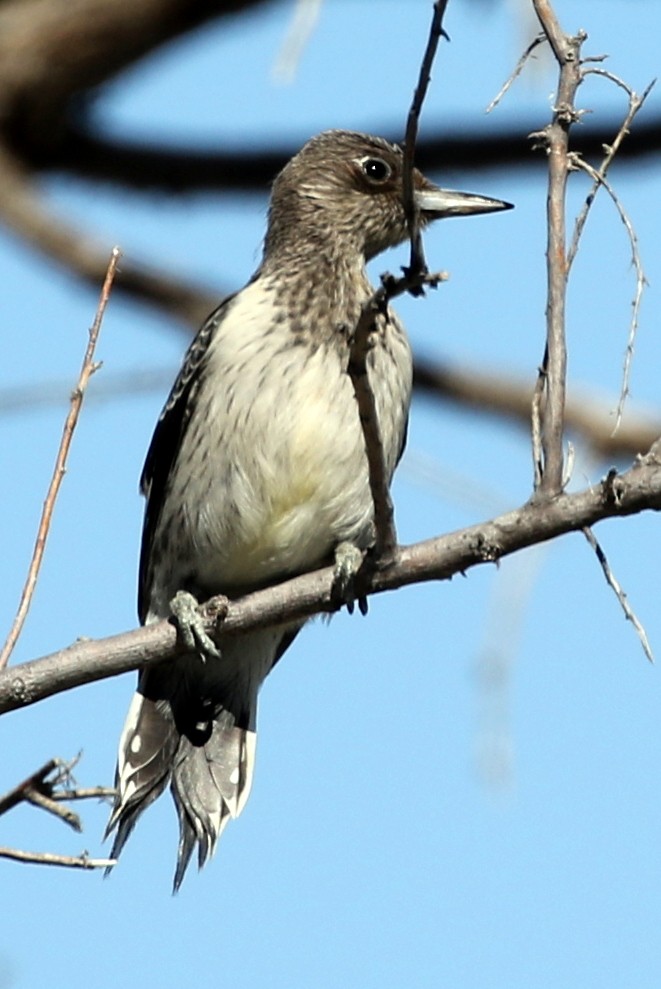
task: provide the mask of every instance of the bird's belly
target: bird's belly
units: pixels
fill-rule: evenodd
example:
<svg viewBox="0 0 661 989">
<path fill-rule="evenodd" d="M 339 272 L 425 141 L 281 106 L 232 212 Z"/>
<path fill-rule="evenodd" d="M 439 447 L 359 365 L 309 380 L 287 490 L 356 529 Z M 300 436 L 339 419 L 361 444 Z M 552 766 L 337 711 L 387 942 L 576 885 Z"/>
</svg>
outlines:
<svg viewBox="0 0 661 989">
<path fill-rule="evenodd" d="M 196 541 L 207 545 L 198 558 L 199 577 L 204 586 L 224 589 L 259 585 L 279 576 L 300 572 L 328 562 L 335 544 L 346 539 L 367 545 L 371 528 L 372 507 L 362 433 L 349 378 L 338 375 L 333 387 L 312 387 L 319 382 L 303 382 L 279 409 L 268 403 L 255 402 L 242 435 L 233 452 L 225 450 L 222 458 L 232 457 L 225 470 L 221 469 L 196 522 Z"/>
</svg>

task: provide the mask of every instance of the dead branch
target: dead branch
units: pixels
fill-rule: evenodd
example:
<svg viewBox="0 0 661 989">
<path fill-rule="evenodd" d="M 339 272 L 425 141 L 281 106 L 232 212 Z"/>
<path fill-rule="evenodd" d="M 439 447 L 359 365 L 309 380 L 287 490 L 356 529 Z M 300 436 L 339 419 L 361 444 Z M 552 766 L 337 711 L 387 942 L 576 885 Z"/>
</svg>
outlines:
<svg viewBox="0 0 661 989">
<path fill-rule="evenodd" d="M 541 135 L 547 152 L 549 172 L 547 206 L 548 235 L 547 240 L 547 330 L 545 351 L 542 367 L 545 398 L 541 424 L 541 437 L 543 468 L 538 490 L 545 497 L 553 497 L 562 491 L 564 414 L 566 382 L 565 308 L 567 279 L 565 219 L 566 186 L 570 169 L 569 146 L 569 129 L 580 117 L 575 107 L 575 96 L 581 81 L 580 50 L 586 35 L 581 32 L 574 37 L 565 35 L 548 0 L 533 0 L 533 7 L 559 66 L 559 79 L 552 121 Z"/>
<path fill-rule="evenodd" d="M 521 73 L 526 63 L 536 48 L 547 39 L 544 33 L 540 33 L 528 45 L 520 57 L 514 69 L 494 98 L 491 101 L 486 108 L 485 113 L 490 113 L 496 108 Z"/>
<path fill-rule="evenodd" d="M 613 572 L 611 568 L 605 553 L 590 527 L 586 527 L 582 530 L 588 542 L 597 557 L 607 583 L 613 591 L 621 607 L 626 619 L 632 623 L 647 659 L 653 664 L 654 658 L 645 629 L 628 601 L 627 596 Z"/>
<path fill-rule="evenodd" d="M 86 389 L 90 379 L 100 366 L 94 362 L 95 349 L 120 256 L 119 248 L 114 248 L 109 261 L 94 321 L 91 328 L 77 384 L 71 397 L 69 412 L 66 419 L 53 473 L 45 500 L 32 556 L 17 613 L 0 655 L 0 670 L 5 668 L 23 627 L 33 597 L 50 528 L 53 511 L 65 472 L 70 447 L 80 414 Z"/>
<path fill-rule="evenodd" d="M 89 338 L 77 384 L 70 401 L 70 409 L 66 419 L 53 473 L 44 504 L 33 553 L 17 613 L 4 646 L 0 654 L 0 669 L 5 668 L 21 631 L 29 609 L 39 573 L 51 522 L 54 507 L 65 472 L 70 446 L 79 417 L 85 392 L 90 378 L 100 366 L 93 361 L 102 321 L 120 256 L 119 250 L 114 248 L 109 262 L 95 318 L 89 333 Z"/>
<path fill-rule="evenodd" d="M 78 832 L 83 832 L 80 817 L 63 802 L 95 796 L 102 797 L 113 795 L 114 791 L 106 787 L 97 787 L 82 789 L 71 789 L 72 771 L 79 757 L 68 762 L 55 758 L 48 761 L 38 770 L 0 797 L 0 816 L 24 801 L 53 815 Z M 104 863 L 89 858 L 86 852 L 81 856 L 75 857 L 7 848 L 0 848 L 0 857 L 31 863 L 60 865 L 81 868 L 92 868 L 105 867 Z"/>
<path fill-rule="evenodd" d="M 365 442 L 370 487 L 374 508 L 375 543 L 373 561 L 384 567 L 393 559 L 397 544 L 393 506 L 391 498 L 374 394 L 369 381 L 367 363 L 379 317 L 388 319 L 388 302 L 397 295 L 407 292 L 415 296 L 423 294 L 423 284 L 437 285 L 442 276 L 429 277 L 420 228 L 420 214 L 414 199 L 414 171 L 415 149 L 420 115 L 431 76 L 431 70 L 440 38 L 443 33 L 442 20 L 448 0 L 438 0 L 434 3 L 432 22 L 407 120 L 402 173 L 402 192 L 410 243 L 410 263 L 399 280 L 390 274 L 382 276 L 381 286 L 363 307 L 351 339 L 348 368 L 356 399 Z"/>
<path fill-rule="evenodd" d="M 659 442 L 623 475 L 612 470 L 603 482 L 573 494 L 562 493 L 550 501 L 533 501 L 490 521 L 400 549 L 392 566 L 367 575 L 365 593 L 379 593 L 423 581 L 448 579 L 475 566 L 492 563 L 519 550 L 589 526 L 607 518 L 623 517 L 648 510 L 661 511 L 661 446 Z M 176 657 L 180 649 L 175 628 L 166 621 L 100 640 L 84 640 L 50 656 L 24 663 L 0 673 L 0 713 L 20 708 L 65 690 Z M 234 601 L 221 600 L 217 608 L 212 600 L 203 610 L 210 636 L 217 633 L 217 613 L 225 616 L 221 622 L 223 635 L 276 625 L 338 609 L 332 596 L 333 569 L 329 567 L 285 582 Z"/>
<path fill-rule="evenodd" d="M 116 859 L 100 859 L 90 858 L 86 850 L 79 856 L 70 856 L 41 852 L 31 852 L 5 847 L 0 847 L 0 858 L 31 864 L 50 865 L 88 870 L 105 869 L 116 865 Z"/>
<path fill-rule="evenodd" d="M 93 121 L 79 120 L 65 122 L 62 142 L 47 161 L 23 160 L 38 171 L 55 171 L 138 190 L 158 191 L 172 195 L 236 191 L 264 195 L 272 179 L 299 149 L 300 142 L 288 141 L 261 147 L 257 138 L 237 148 L 196 149 L 188 146 L 180 148 L 105 136 Z M 427 173 L 455 171 L 467 173 L 498 169 L 508 170 L 539 167 L 538 159 L 531 154 L 526 135 L 536 128 L 533 121 L 518 121 L 515 125 L 503 126 L 496 132 L 482 128 L 460 133 L 436 130 L 417 142 L 416 159 L 419 167 Z M 661 153 L 661 119 L 654 119 L 638 125 L 618 154 L 620 164 L 639 164 L 642 158 Z M 599 158 L 620 122 L 607 121 L 602 125 L 587 125 L 575 135 L 573 149 L 587 159 Z M 396 143 L 401 136 L 391 122 L 375 122 L 369 129 Z"/>
</svg>

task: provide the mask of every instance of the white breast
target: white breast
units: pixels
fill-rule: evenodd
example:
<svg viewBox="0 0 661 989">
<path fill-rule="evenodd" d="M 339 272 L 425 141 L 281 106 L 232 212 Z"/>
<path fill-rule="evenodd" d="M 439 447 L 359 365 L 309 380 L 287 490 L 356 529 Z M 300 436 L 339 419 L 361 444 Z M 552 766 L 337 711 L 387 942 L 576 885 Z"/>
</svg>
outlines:
<svg viewBox="0 0 661 989">
<path fill-rule="evenodd" d="M 240 293 L 212 341 L 195 412 L 183 443 L 173 483 L 172 498 L 184 502 L 190 559 L 182 554 L 180 572 L 193 565 L 201 585 L 219 591 L 259 584 L 271 578 L 321 565 L 339 541 L 367 542 L 372 514 L 363 437 L 351 382 L 341 362 L 346 358 L 331 341 L 312 349 L 308 342 L 297 343 L 289 328 L 277 322 L 272 295 L 255 282 Z M 379 348 L 371 378 L 376 383 L 385 448 L 391 472 L 401 444 L 410 392 L 410 353 L 404 336 L 397 331 L 394 341 L 396 360 Z M 198 451 L 209 445 L 212 452 L 205 460 Z"/>
</svg>

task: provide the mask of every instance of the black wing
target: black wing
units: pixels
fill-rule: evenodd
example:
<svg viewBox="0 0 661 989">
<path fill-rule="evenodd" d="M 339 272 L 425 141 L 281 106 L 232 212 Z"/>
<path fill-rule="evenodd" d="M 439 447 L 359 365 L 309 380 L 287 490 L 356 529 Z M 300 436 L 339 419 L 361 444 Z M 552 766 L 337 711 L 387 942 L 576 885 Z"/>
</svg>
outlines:
<svg viewBox="0 0 661 989">
<path fill-rule="evenodd" d="M 138 612 L 141 623 L 145 621 L 148 608 L 148 572 L 153 538 L 163 502 L 169 476 L 177 458 L 189 421 L 209 345 L 234 296 L 227 297 L 202 326 L 189 347 L 178 375 L 156 425 L 146 457 L 140 480 L 140 490 L 146 499 L 139 569 L 138 596 Z"/>
</svg>

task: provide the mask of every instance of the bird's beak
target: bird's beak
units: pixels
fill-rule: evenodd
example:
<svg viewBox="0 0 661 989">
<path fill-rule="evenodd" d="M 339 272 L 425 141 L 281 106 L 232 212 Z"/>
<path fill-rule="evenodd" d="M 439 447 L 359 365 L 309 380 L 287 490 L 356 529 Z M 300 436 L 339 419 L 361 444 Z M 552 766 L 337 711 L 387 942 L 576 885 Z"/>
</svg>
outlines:
<svg viewBox="0 0 661 989">
<path fill-rule="evenodd" d="M 513 204 L 499 200 L 474 194 L 442 189 L 437 187 L 419 189 L 414 192 L 414 198 L 417 206 L 421 212 L 428 220 L 432 220 L 452 216 L 464 216 L 513 209 Z"/>
</svg>

